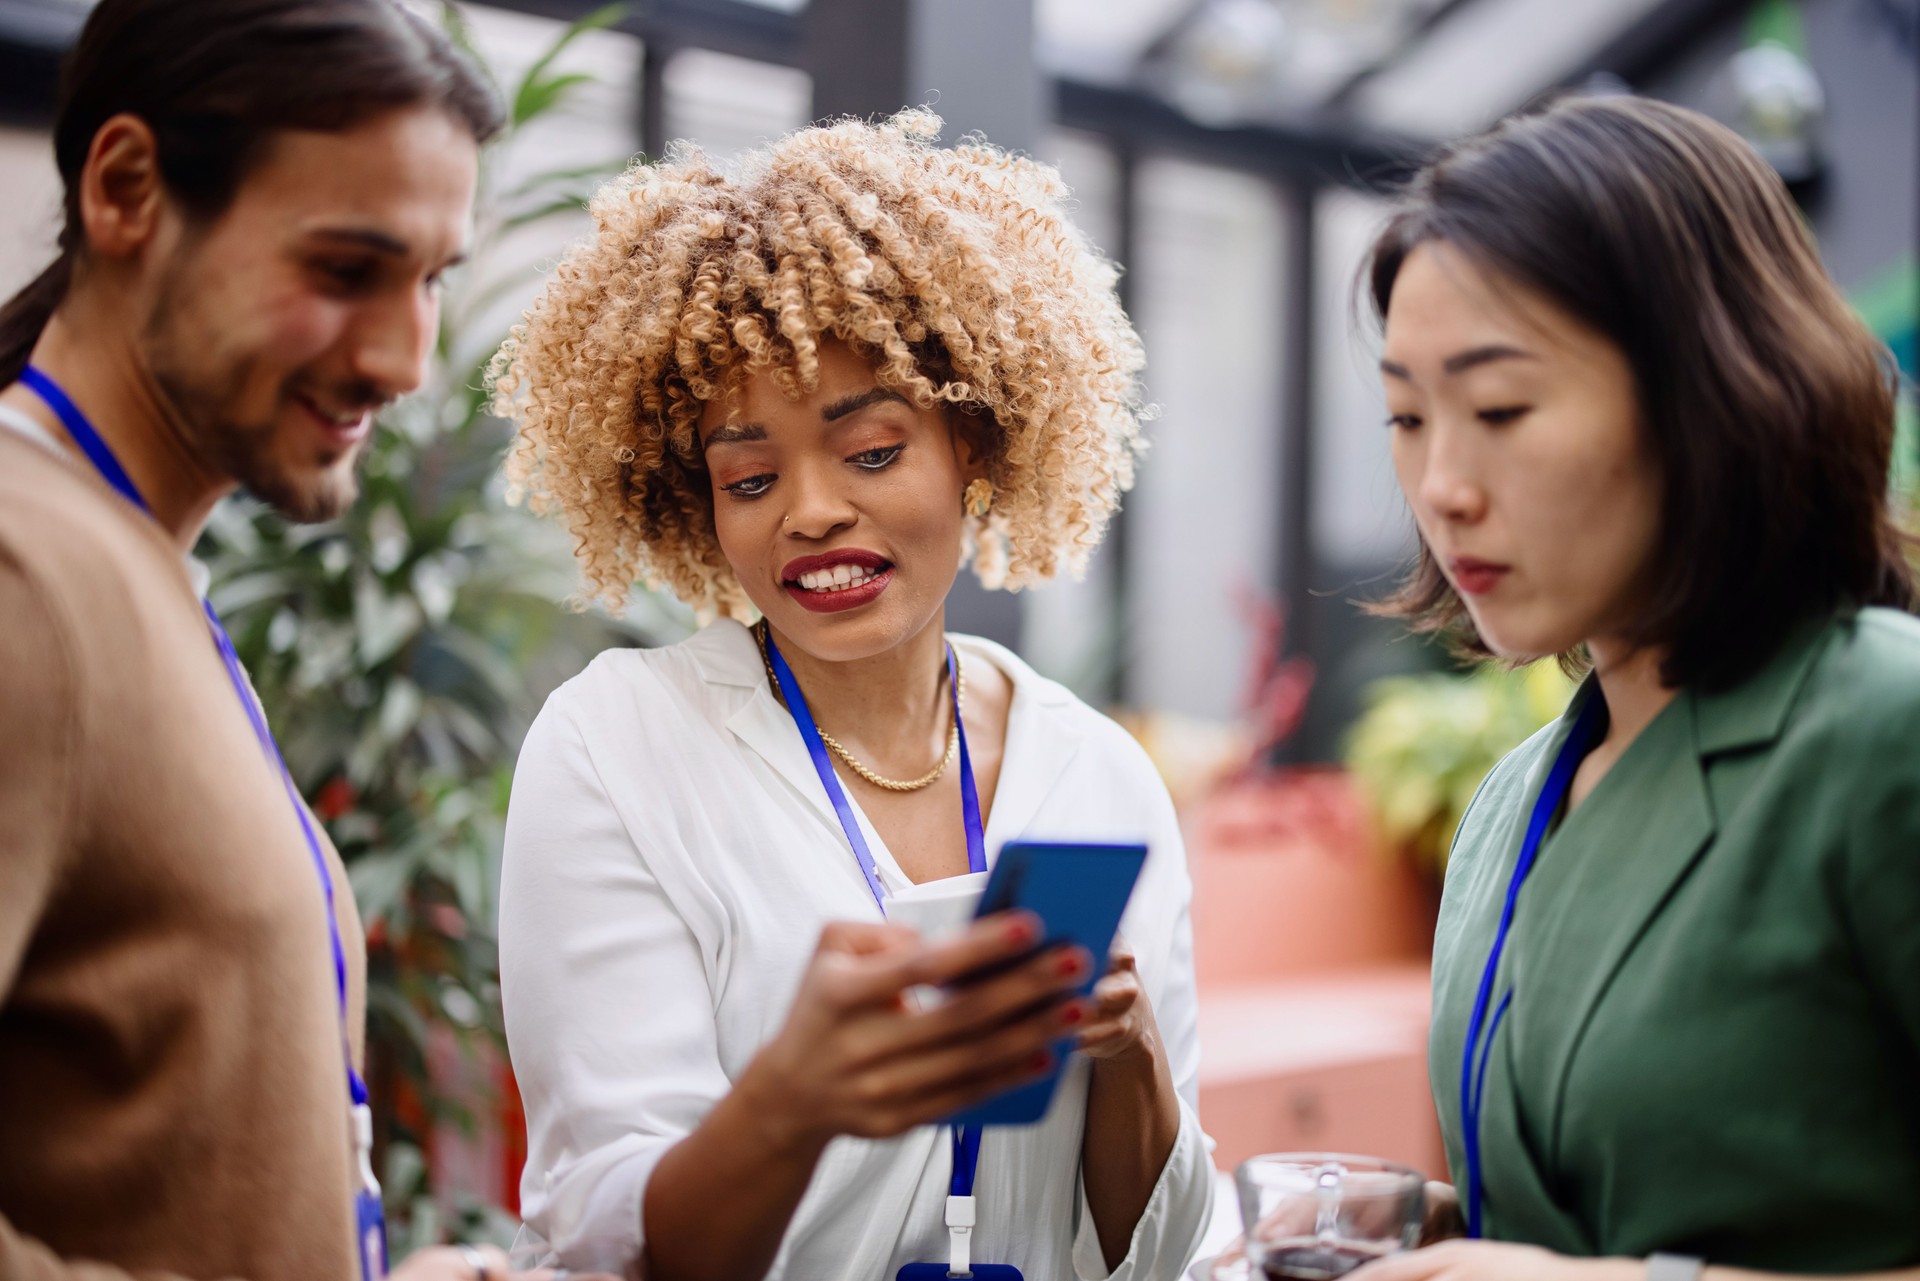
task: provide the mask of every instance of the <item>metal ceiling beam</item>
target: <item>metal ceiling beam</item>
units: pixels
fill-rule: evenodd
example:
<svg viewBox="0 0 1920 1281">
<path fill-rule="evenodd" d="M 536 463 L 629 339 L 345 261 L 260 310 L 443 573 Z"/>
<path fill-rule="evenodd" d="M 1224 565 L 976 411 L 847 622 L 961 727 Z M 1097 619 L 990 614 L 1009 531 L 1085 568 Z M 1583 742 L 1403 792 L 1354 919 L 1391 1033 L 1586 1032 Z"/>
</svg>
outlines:
<svg viewBox="0 0 1920 1281">
<path fill-rule="evenodd" d="M 1072 80 L 1050 81 L 1056 120 L 1063 125 L 1116 137 L 1139 149 L 1172 151 L 1210 162 L 1287 181 L 1304 181 L 1372 189 L 1403 181 L 1422 161 L 1425 144 L 1328 127 L 1269 124 L 1216 128 L 1198 124 L 1166 102 L 1141 90 Z M 663 49 L 702 48 L 787 67 L 805 67 L 807 46 L 801 17 L 737 0 L 636 0 L 615 28 Z M 49 113 L 58 56 L 76 38 L 84 16 L 78 10 L 40 0 L 0 0 L 0 111 Z M 599 8 L 599 0 L 491 0 L 503 8 L 564 21 L 573 21 Z M 7 75 L 19 61 L 23 74 Z"/>
<path fill-rule="evenodd" d="M 1143 92 L 1062 79 L 1054 84 L 1056 99 L 1055 118 L 1061 125 L 1116 136 L 1141 149 L 1167 151 L 1280 180 L 1378 190 L 1392 187 L 1406 181 L 1425 159 L 1430 144 L 1390 136 L 1360 134 L 1344 129 L 1255 124 L 1218 128 L 1198 124 L 1170 104 Z"/>
<path fill-rule="evenodd" d="M 1715 27 L 1739 17 L 1753 8 L 1752 0 L 1668 0 L 1599 49 L 1560 82 L 1560 86 L 1577 87 L 1597 75 L 1610 74 L 1637 88 L 1683 59 Z"/>
<path fill-rule="evenodd" d="M 700 48 L 781 66 L 802 67 L 806 48 L 799 16 L 736 0 L 628 0 L 627 12 L 612 29 L 673 48 Z M 496 7 L 572 22 L 602 7 L 602 0 L 483 0 Z"/>
<path fill-rule="evenodd" d="M 1425 155 L 1424 144 L 1331 128 L 1254 125 L 1222 129 L 1199 125 L 1162 100 L 1139 90 L 1072 80 L 1053 80 L 1055 119 L 1062 125 L 1113 136 L 1139 148 L 1170 150 L 1227 166 L 1291 181 L 1304 180 L 1372 189 L 1402 181 L 1414 171 Z M 734 0 L 642 0 L 616 28 L 668 48 L 705 48 L 779 65 L 806 69 L 807 42 L 802 17 Z M 599 0 L 488 0 L 506 8 L 564 20 L 573 20 L 597 8 Z M 1445 0 L 1454 6 L 1467 0 Z"/>
<path fill-rule="evenodd" d="M 1347 110 L 1359 90 L 1376 77 L 1397 65 L 1430 34 L 1476 0 L 1443 0 L 1440 4 L 1429 10 L 1409 28 L 1395 48 L 1383 57 L 1359 69 L 1323 100 L 1323 109 L 1336 112 Z"/>
<path fill-rule="evenodd" d="M 1375 188 L 1406 179 L 1424 158 L 1424 145 L 1397 139 L 1359 135 L 1342 129 L 1256 125 L 1219 129 L 1200 125 L 1157 97 L 1138 90 L 1071 80 L 1052 81 L 1056 120 L 1063 125 L 1118 137 L 1137 147 L 1176 151 L 1227 166 L 1289 180 L 1304 179 L 1338 185 Z M 805 70 L 807 43 L 802 18 L 734 0 L 651 0 L 635 5 L 617 29 L 672 48 L 704 48 Z M 598 0 L 490 0 L 504 7 L 564 20 L 575 19 L 597 7 Z M 1467 0 L 1445 0 L 1449 7 Z"/>
</svg>

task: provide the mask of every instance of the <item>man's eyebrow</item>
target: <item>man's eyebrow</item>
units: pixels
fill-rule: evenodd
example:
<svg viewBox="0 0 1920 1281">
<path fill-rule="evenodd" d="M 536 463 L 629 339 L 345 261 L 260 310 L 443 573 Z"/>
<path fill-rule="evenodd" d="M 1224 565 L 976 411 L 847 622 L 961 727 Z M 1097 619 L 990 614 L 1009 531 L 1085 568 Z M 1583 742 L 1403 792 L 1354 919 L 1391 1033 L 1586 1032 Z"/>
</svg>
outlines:
<svg viewBox="0 0 1920 1281">
<path fill-rule="evenodd" d="M 823 421 L 832 422 L 875 404 L 890 401 L 906 404 L 910 403 L 903 395 L 889 388 L 877 386 L 865 391 L 851 394 L 823 408 L 820 415 Z"/>
<path fill-rule="evenodd" d="M 727 423 L 708 433 L 702 433 L 702 451 L 717 444 L 725 444 L 759 442 L 767 440 L 767 431 L 764 425 Z"/>
<path fill-rule="evenodd" d="M 1443 364 L 1443 371 L 1449 375 L 1455 375 L 1482 364 L 1509 359 L 1531 360 L 1536 358 L 1530 353 L 1511 346 L 1495 344 L 1472 349 L 1449 357 Z"/>
<path fill-rule="evenodd" d="M 1405 381 L 1413 381 L 1411 372 L 1404 366 L 1392 361 L 1382 359 L 1379 366 L 1383 374 Z"/>
<path fill-rule="evenodd" d="M 311 238 L 349 244 L 388 256 L 407 257 L 413 252 L 406 242 L 385 232 L 370 228 L 348 227 L 321 227 L 308 232 Z"/>
<path fill-rule="evenodd" d="M 411 246 L 402 239 L 372 228 L 347 227 L 322 227 L 309 232 L 310 238 L 346 244 L 373 251 L 386 257 L 405 259 L 412 254 Z M 466 263 L 469 257 L 469 250 L 462 246 L 436 268 L 443 272 Z"/>
</svg>

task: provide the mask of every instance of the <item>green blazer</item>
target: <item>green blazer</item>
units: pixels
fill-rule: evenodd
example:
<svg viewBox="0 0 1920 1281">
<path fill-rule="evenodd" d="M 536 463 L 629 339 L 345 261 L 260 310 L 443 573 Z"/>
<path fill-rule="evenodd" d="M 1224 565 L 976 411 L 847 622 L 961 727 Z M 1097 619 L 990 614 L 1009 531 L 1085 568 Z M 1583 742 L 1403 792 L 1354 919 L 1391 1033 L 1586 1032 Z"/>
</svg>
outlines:
<svg viewBox="0 0 1920 1281">
<path fill-rule="evenodd" d="M 1920 1265 L 1920 619 L 1871 608 L 1802 625 L 1758 674 L 1726 693 L 1681 692 L 1547 839 L 1521 895 L 1494 995 L 1515 993 L 1490 1055 L 1481 1130 L 1488 1236 L 1578 1255 L 1692 1254 L 1723 1264 L 1775 1271 L 1842 1273 Z M 1546 772 L 1583 701 L 1600 695 L 1589 679 L 1566 714 L 1500 762 L 1468 809 L 1453 847 L 1436 938 L 1430 1075 L 1455 1180 L 1465 1190 L 1459 1075 L 1467 1025 L 1526 822 Z"/>
</svg>

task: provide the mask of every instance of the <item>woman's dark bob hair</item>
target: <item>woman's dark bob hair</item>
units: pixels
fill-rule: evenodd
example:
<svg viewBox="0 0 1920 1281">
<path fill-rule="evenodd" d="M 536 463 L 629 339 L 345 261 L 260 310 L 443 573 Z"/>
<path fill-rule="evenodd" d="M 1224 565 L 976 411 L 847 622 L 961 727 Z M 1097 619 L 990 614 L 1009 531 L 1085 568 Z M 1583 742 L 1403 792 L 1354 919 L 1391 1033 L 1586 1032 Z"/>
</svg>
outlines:
<svg viewBox="0 0 1920 1281">
<path fill-rule="evenodd" d="M 1384 324 L 1398 273 L 1416 246 L 1440 241 L 1495 277 L 1531 291 L 1618 346 L 1634 371 L 1643 429 L 1663 486 L 1658 557 L 1625 640 L 1665 651 L 1663 676 L 1670 685 L 1726 686 L 1754 672 L 1800 619 L 1850 603 L 1913 609 L 1916 585 L 1887 502 L 1896 374 L 1890 357 L 1829 279 L 1784 183 L 1737 134 L 1694 112 L 1642 98 L 1569 99 L 1454 146 L 1424 169 L 1374 246 L 1363 277 Z M 1416 630 L 1450 635 L 1469 654 L 1488 652 L 1423 540 L 1408 579 L 1375 612 L 1409 619 Z"/>
</svg>

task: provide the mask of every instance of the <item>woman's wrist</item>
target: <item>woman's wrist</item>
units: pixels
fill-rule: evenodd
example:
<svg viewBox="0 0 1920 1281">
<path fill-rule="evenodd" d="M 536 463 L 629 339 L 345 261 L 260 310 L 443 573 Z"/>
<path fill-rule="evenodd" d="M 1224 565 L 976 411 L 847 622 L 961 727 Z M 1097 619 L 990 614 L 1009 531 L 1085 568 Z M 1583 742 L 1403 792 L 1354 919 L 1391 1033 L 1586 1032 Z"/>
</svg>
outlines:
<svg viewBox="0 0 1920 1281">
<path fill-rule="evenodd" d="M 818 1113 L 804 1106 L 804 1093 L 791 1085 L 765 1052 L 753 1060 L 739 1080 L 715 1111 L 729 1105 L 736 1113 L 737 1123 L 765 1148 L 763 1155 L 770 1160 L 803 1163 L 810 1169 L 836 1134 L 831 1127 L 822 1124 Z"/>
<path fill-rule="evenodd" d="M 1158 1081 L 1163 1054 L 1156 1028 L 1149 1024 L 1138 1038 L 1117 1052 L 1107 1056 L 1097 1057 L 1090 1056 L 1094 1073 L 1104 1079 L 1149 1078 Z"/>
</svg>

